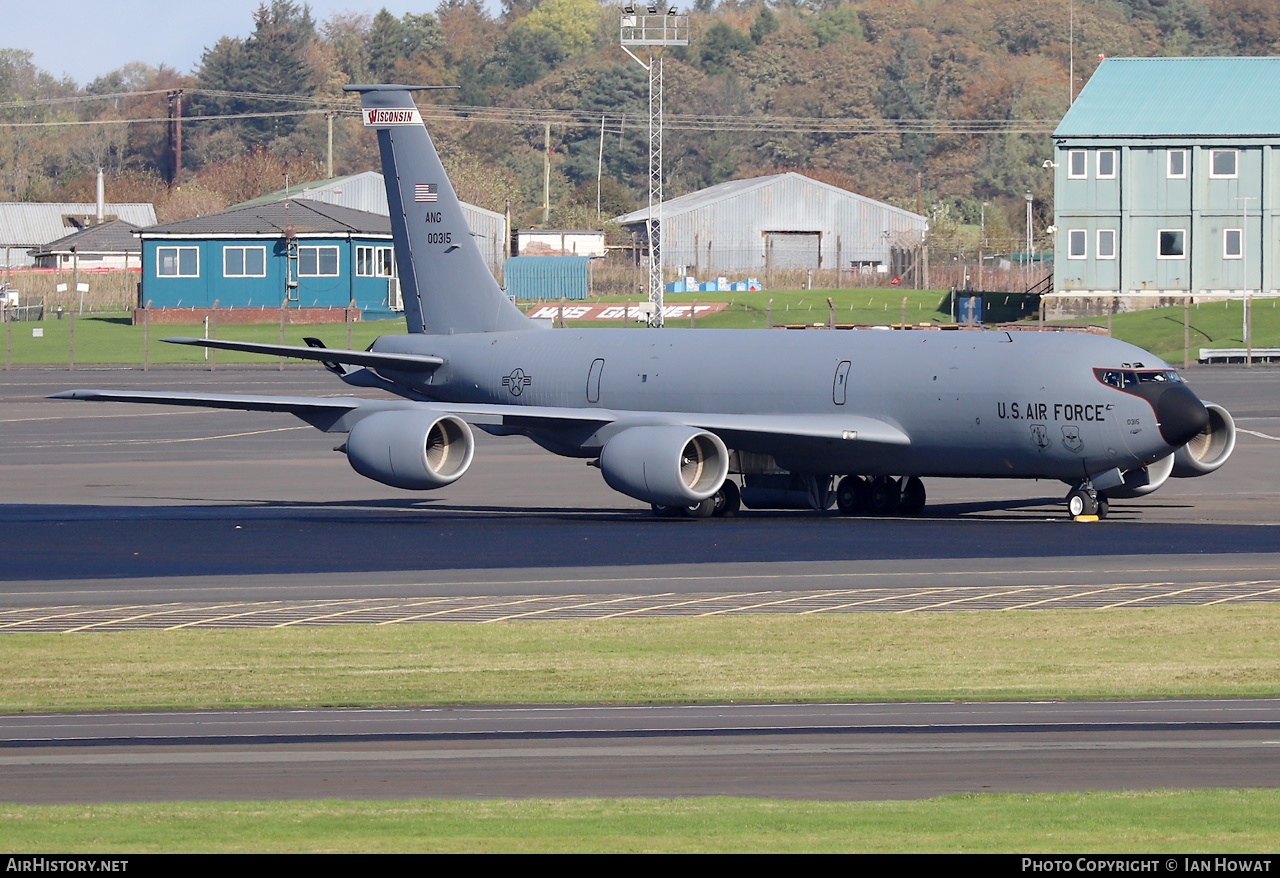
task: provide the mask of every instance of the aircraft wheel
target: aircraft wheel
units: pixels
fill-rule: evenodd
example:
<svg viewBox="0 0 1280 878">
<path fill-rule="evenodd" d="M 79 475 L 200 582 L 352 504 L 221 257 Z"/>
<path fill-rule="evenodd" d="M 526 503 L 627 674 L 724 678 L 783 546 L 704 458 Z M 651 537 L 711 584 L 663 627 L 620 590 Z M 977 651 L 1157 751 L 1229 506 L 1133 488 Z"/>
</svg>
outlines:
<svg viewBox="0 0 1280 878">
<path fill-rule="evenodd" d="M 683 512 L 685 516 L 692 518 L 709 518 L 716 512 L 717 506 L 717 495 L 713 495 L 691 506 L 684 507 Z"/>
<path fill-rule="evenodd" d="M 1097 497 L 1097 514 L 1100 519 L 1106 519 L 1109 513 L 1109 503 L 1107 498 L 1102 492 L 1098 492 Z"/>
<path fill-rule="evenodd" d="M 899 490 L 897 480 L 886 476 L 879 476 L 872 479 L 869 488 L 869 500 L 868 505 L 870 513 L 874 515 L 893 515 L 898 511 L 899 497 Z"/>
<path fill-rule="evenodd" d="M 662 505 L 656 503 L 651 505 L 652 510 L 655 517 L 662 518 L 672 518 L 681 515 L 681 507 Z"/>
<path fill-rule="evenodd" d="M 869 488 L 867 483 L 862 477 L 850 475 L 845 477 L 838 482 L 836 501 L 839 511 L 846 515 L 858 515 L 867 512 L 869 496 Z"/>
<path fill-rule="evenodd" d="M 1084 515 L 1099 515 L 1099 504 L 1096 498 L 1083 488 L 1076 488 L 1069 493 L 1067 499 L 1068 511 L 1072 518 Z"/>
<path fill-rule="evenodd" d="M 723 517 L 727 518 L 736 516 L 741 507 L 741 495 L 740 490 L 734 481 L 727 478 L 718 492 L 714 495 L 715 507 L 713 514 L 717 517 Z"/>
<path fill-rule="evenodd" d="M 924 509 L 926 502 L 926 491 L 922 482 L 918 477 L 912 476 L 903 478 L 900 484 L 899 501 L 899 510 L 900 514 L 912 516 L 919 515 Z"/>
</svg>

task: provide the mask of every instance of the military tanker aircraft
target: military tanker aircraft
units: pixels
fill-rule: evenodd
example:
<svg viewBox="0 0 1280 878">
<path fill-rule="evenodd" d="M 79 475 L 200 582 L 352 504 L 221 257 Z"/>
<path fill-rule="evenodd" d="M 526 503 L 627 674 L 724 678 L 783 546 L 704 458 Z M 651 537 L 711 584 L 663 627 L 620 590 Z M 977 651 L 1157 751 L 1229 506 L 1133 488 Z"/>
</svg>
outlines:
<svg viewBox="0 0 1280 878">
<path fill-rule="evenodd" d="M 1219 469 L 1235 447 L 1235 423 L 1223 407 L 1203 403 L 1171 366 L 1140 348 L 1109 338 L 1054 332 L 829 331 L 550 329 L 532 322 L 509 300 L 486 267 L 412 96 L 412 85 L 357 85 L 365 126 L 377 132 L 409 333 L 382 337 L 362 351 L 216 340 L 176 338 L 167 341 L 318 361 L 350 385 L 388 390 L 390 399 L 284 397 L 101 390 L 68 390 L 57 397 L 291 413 L 323 431 L 349 434 L 340 448 L 358 474 L 403 489 L 445 488 L 466 474 L 474 458 L 473 426 L 495 435 L 524 435 L 552 453 L 589 460 L 613 489 L 649 504 L 658 516 L 732 516 L 742 507 L 828 509 L 833 501 L 843 514 L 917 514 L 925 507 L 924 477 L 1056 479 L 1068 484 L 1067 509 L 1074 518 L 1106 517 L 1109 498 L 1132 498 L 1156 491 L 1168 478 L 1201 476 Z"/>
</svg>

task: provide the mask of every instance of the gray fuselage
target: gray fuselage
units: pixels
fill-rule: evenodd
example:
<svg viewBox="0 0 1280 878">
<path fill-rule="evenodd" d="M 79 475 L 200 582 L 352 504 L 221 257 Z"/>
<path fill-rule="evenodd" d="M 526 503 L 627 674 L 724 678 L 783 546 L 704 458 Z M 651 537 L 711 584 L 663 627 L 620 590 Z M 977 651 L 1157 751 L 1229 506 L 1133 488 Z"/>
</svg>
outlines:
<svg viewBox="0 0 1280 878">
<path fill-rule="evenodd" d="M 617 429 L 680 413 L 696 424 L 698 413 L 864 416 L 884 421 L 910 436 L 910 445 L 896 446 L 752 434 L 725 437 L 731 448 L 773 455 L 781 467 L 796 472 L 1061 479 L 1068 481 L 1115 467 L 1125 470 L 1149 464 L 1174 450 L 1161 435 L 1153 403 L 1100 382 L 1093 368 L 1171 368 L 1145 351 L 1117 340 L 1073 333 L 1044 332 L 660 330 L 567 329 L 453 335 L 386 336 L 374 345 L 376 351 L 427 353 L 445 358 L 445 365 L 429 376 L 395 375 L 397 383 L 444 402 L 603 409 L 622 416 L 602 430 L 523 431 L 562 453 L 592 457 Z"/>
</svg>

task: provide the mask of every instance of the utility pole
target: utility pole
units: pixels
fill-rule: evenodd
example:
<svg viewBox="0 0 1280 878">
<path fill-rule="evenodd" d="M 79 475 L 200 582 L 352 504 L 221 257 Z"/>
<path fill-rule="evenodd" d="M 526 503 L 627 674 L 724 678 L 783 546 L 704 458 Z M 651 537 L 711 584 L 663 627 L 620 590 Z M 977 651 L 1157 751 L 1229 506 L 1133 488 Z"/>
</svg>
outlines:
<svg viewBox="0 0 1280 878">
<path fill-rule="evenodd" d="M 172 175 L 169 182 L 171 188 L 180 187 L 182 176 L 182 104 L 183 89 L 179 89 L 168 92 L 170 128 L 170 143 L 172 155 L 171 168 Z"/>
<path fill-rule="evenodd" d="M 551 124 L 547 122 L 544 128 L 544 193 L 543 216 L 542 222 L 545 229 L 549 223 L 549 198 L 550 176 L 550 164 L 551 154 L 550 131 Z"/>
</svg>

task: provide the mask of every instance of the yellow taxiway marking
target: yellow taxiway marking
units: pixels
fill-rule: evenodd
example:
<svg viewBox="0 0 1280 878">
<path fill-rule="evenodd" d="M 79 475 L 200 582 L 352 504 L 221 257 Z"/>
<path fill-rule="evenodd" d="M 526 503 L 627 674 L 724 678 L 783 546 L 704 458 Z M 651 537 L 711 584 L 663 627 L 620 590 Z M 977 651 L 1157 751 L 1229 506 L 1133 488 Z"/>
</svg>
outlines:
<svg viewBox="0 0 1280 878">
<path fill-rule="evenodd" d="M 711 616 L 735 612 L 742 612 L 765 607 L 775 606 L 804 601 L 819 600 L 835 596 L 853 594 L 851 590 L 844 589 L 819 593 L 813 593 L 797 596 L 792 596 L 771 601 L 764 601 L 735 607 L 716 610 L 700 615 Z"/>
<path fill-rule="evenodd" d="M 1108 586 L 1080 592 L 1072 592 L 1067 594 L 1001 608 L 1001 610 L 1023 609 L 1050 603 L 1128 589 L 1158 587 L 1168 583 L 1119 583 Z M 1041 586 L 1041 588 L 1085 588 L 1084 584 L 1064 584 L 1057 586 Z"/>
<path fill-rule="evenodd" d="M 572 605 L 548 607 L 523 613 L 514 614 L 482 620 L 481 624 L 527 618 L 554 612 L 563 612 L 597 606 L 601 607 L 636 600 L 637 596 L 629 595 L 606 600 L 594 600 Z M 661 594 L 652 597 L 668 597 L 675 593 Z"/>
<path fill-rule="evenodd" d="M 994 591 L 980 587 L 975 587 L 981 592 L 936 603 L 917 606 L 895 611 L 901 614 L 936 609 L 947 606 L 974 601 L 1000 597 L 1039 589 L 1043 586 L 1025 586 Z"/>
<path fill-rule="evenodd" d="M 223 606 L 243 606 L 252 608 L 239 613 L 226 614 L 219 616 L 196 619 L 164 629 L 168 631 L 172 631 L 202 625 L 207 625 L 217 622 L 246 617 L 265 614 L 286 612 L 297 607 L 286 604 L 284 601 L 263 601 L 261 602 L 243 602 L 236 604 L 229 604 Z M 331 605 L 344 602 L 342 598 L 312 602 L 317 605 Z M 218 605 L 206 609 L 212 610 L 219 609 Z"/>
<path fill-rule="evenodd" d="M 534 596 L 520 599 L 497 601 L 491 603 L 469 604 L 431 613 L 419 614 L 407 617 L 401 621 L 414 621 L 420 619 L 441 617 L 448 614 L 524 604 L 546 599 L 546 596 Z M 569 597 L 580 597 L 578 596 L 565 596 Z"/>
<path fill-rule="evenodd" d="M 698 604 L 704 604 L 711 601 L 720 601 L 738 598 L 751 597 L 754 593 L 729 593 L 720 595 L 704 596 L 682 601 L 676 601 L 657 605 L 640 607 L 599 617 L 603 619 L 610 619 L 639 613 L 652 612 L 663 609 L 670 609 Z"/>
<path fill-rule="evenodd" d="M 911 592 L 887 595 L 839 604 L 834 606 L 802 611 L 801 615 L 836 611 L 853 607 L 886 602 L 894 600 L 907 599 L 951 592 L 964 587 L 940 587 Z"/>
<path fill-rule="evenodd" d="M 1243 581 L 1243 582 L 1203 585 L 1148 595 L 1099 607 L 1098 609 L 1109 609 L 1161 598 L 1168 598 L 1190 593 L 1226 587 L 1258 584 L 1255 582 Z"/>
<path fill-rule="evenodd" d="M 401 610 L 406 607 L 426 606 L 458 599 L 454 597 L 442 597 L 402 602 L 398 602 L 394 609 Z M 374 624 L 381 625 L 398 624 L 396 623 L 411 621 L 418 617 L 412 616 L 386 620 Z"/>
<path fill-rule="evenodd" d="M 1280 587 L 1277 587 L 1251 593 L 1224 598 L 1209 602 L 1203 605 L 1207 606 L 1216 604 L 1242 600 L 1263 595 L 1274 594 L 1280 591 Z"/>
</svg>

